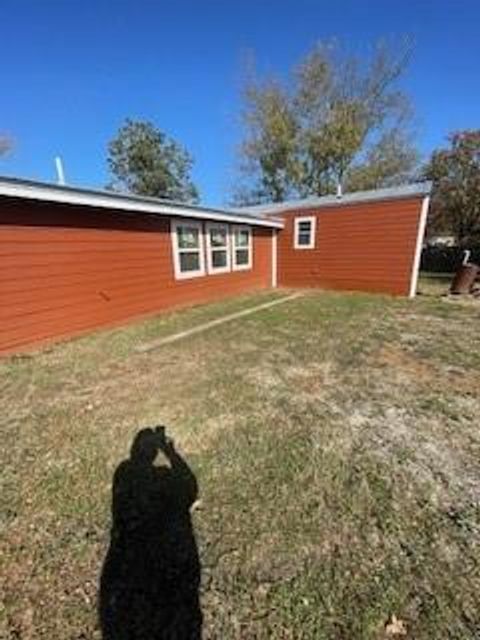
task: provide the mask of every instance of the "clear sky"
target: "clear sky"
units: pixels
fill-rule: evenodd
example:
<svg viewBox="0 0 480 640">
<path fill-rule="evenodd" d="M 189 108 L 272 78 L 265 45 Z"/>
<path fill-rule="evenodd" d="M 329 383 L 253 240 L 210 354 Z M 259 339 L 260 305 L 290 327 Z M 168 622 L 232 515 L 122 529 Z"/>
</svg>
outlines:
<svg viewBox="0 0 480 640">
<path fill-rule="evenodd" d="M 62 154 L 69 184 L 102 187 L 109 180 L 106 168 L 106 145 L 126 117 L 147 118 L 188 147 L 195 159 L 194 178 L 200 189 L 203 203 L 224 204 L 234 179 L 235 148 L 240 138 L 238 118 L 242 66 L 247 51 L 254 50 L 259 68 L 283 74 L 318 40 L 336 37 L 352 49 L 365 52 L 376 38 L 412 35 L 416 41 L 415 55 L 403 83 L 417 107 L 419 148 L 425 154 L 442 143 L 448 131 L 480 127 L 480 0 L 155 0 L 1 0 L 0 132 L 8 132 L 17 140 L 14 153 L 0 161 L 0 174 L 54 181 L 54 155 Z"/>
</svg>

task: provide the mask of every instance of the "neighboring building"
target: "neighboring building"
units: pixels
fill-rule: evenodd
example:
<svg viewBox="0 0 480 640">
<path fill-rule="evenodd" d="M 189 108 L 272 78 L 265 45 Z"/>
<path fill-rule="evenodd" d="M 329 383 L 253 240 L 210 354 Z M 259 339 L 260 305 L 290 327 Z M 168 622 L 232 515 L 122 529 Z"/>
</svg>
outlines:
<svg viewBox="0 0 480 640">
<path fill-rule="evenodd" d="M 428 184 L 344 195 L 340 200 L 333 197 L 233 210 L 207 208 L 109 192 L 97 191 L 5 178 L 0 183 L 0 354 L 19 351 L 47 341 L 73 336 L 104 326 L 112 326 L 164 310 L 276 286 L 312 286 L 373 291 L 414 296 L 428 204 Z"/>
</svg>

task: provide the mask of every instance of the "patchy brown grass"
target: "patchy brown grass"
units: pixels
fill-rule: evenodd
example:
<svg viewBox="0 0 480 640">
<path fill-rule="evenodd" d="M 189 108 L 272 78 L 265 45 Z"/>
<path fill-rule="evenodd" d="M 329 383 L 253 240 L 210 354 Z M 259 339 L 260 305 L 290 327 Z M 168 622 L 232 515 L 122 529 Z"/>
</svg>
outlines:
<svg viewBox="0 0 480 640">
<path fill-rule="evenodd" d="M 96 608 L 99 576 L 109 540 L 111 479 L 116 467 L 127 456 L 134 433 L 148 424 L 165 423 L 197 476 L 202 500 L 193 514 L 202 567 L 201 597 L 205 639 L 284 638 L 478 638 L 480 633 L 480 380 L 479 309 L 448 304 L 439 298 L 437 285 L 423 281 L 423 295 L 412 301 L 354 294 L 308 293 L 302 298 L 146 354 L 135 353 L 137 345 L 264 300 L 262 295 L 164 316 L 121 330 L 105 332 L 0 363 L 2 457 L 1 461 L 0 638 L 100 638 Z"/>
</svg>

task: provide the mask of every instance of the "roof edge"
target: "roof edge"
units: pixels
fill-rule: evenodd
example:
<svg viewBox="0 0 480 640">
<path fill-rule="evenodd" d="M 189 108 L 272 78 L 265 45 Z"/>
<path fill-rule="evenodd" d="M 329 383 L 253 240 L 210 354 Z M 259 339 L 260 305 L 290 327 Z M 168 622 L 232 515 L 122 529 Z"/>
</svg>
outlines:
<svg viewBox="0 0 480 640">
<path fill-rule="evenodd" d="M 428 181 L 404 185 L 373 190 L 359 191 L 344 194 L 340 197 L 333 195 L 303 199 L 293 200 L 277 203 L 264 204 L 237 208 L 234 211 L 240 214 L 247 211 L 251 214 L 271 216 L 296 210 L 310 209 L 343 206 L 367 202 L 376 202 L 388 200 L 404 199 L 414 197 L 424 197 L 429 195 L 431 191 L 432 183 Z"/>
<path fill-rule="evenodd" d="M 0 176 L 0 196 L 64 204 L 95 207 L 122 211 L 131 214 L 145 214 L 165 216 L 174 216 L 197 219 L 204 219 L 272 228 L 283 228 L 283 222 L 251 213 L 184 203 L 111 191 L 90 189 L 24 179 Z"/>
</svg>

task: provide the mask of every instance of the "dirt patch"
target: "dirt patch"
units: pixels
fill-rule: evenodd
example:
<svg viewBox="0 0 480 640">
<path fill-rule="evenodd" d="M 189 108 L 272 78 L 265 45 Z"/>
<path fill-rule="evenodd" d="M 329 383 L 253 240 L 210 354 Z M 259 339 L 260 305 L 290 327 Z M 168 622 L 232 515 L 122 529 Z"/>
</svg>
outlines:
<svg viewBox="0 0 480 640">
<path fill-rule="evenodd" d="M 400 348 L 392 345 L 387 345 L 382 347 L 378 353 L 374 357 L 375 364 L 384 367 L 390 367 L 397 371 L 401 374 L 409 378 L 413 378 L 417 381 L 428 383 L 435 379 L 436 375 L 431 365 L 418 360 L 416 357 Z"/>
<path fill-rule="evenodd" d="M 415 354 L 395 345 L 384 345 L 371 359 L 372 364 L 377 367 L 386 368 L 393 372 L 404 381 L 410 381 L 417 385 L 432 385 L 440 389 L 448 389 L 457 391 L 462 394 L 478 393 L 480 389 L 480 374 L 472 371 L 466 371 L 463 367 L 449 365 L 420 359 Z"/>
</svg>

